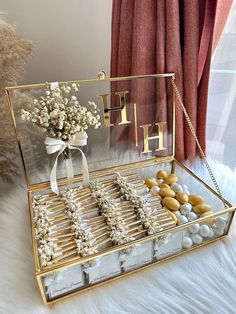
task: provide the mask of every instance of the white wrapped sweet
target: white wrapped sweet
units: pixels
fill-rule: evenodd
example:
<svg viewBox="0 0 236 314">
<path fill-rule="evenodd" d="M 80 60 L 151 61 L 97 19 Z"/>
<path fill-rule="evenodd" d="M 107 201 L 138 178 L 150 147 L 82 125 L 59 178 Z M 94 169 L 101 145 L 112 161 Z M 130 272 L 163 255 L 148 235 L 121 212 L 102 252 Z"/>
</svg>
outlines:
<svg viewBox="0 0 236 314">
<path fill-rule="evenodd" d="M 215 227 L 216 226 L 213 226 L 213 230 L 215 235 L 218 236 L 222 236 L 224 233 L 224 229 Z"/>
<path fill-rule="evenodd" d="M 156 179 L 156 181 L 159 185 L 165 182 L 164 181 L 163 179 L 162 179 Z M 152 177 L 151 179 L 153 179 Z"/>
<path fill-rule="evenodd" d="M 194 224 L 188 228 L 189 232 L 193 234 L 197 234 L 199 232 L 200 226 L 199 224 Z"/>
<path fill-rule="evenodd" d="M 157 186 L 153 186 L 150 190 L 151 194 L 157 196 L 155 195 L 159 195 L 158 194 L 160 190 L 161 189 Z"/>
<path fill-rule="evenodd" d="M 187 215 L 191 212 L 192 208 L 192 205 L 189 203 L 185 203 L 187 204 L 183 204 L 180 209 L 180 211 L 183 215 Z"/>
<path fill-rule="evenodd" d="M 199 230 L 199 234 L 203 237 L 209 237 L 209 236 L 211 233 L 210 229 L 208 225 L 201 225 Z"/>
<path fill-rule="evenodd" d="M 174 184 L 171 184 L 170 188 L 176 193 L 181 192 L 183 192 L 183 189 L 181 185 L 177 183 L 172 183 Z"/>
<path fill-rule="evenodd" d="M 210 229 L 209 234 L 208 238 L 209 237 L 210 238 L 214 237 L 214 232 L 212 228 L 208 228 Z"/>
<path fill-rule="evenodd" d="M 193 244 L 193 242 L 191 238 L 187 236 L 184 236 L 183 239 L 182 245 L 184 249 L 190 248 Z"/>
<path fill-rule="evenodd" d="M 174 212 L 174 213 L 177 218 L 181 216 L 182 216 L 181 212 L 177 210 L 177 211 Z M 168 208 L 164 208 L 167 209 L 168 211 Z"/>
<path fill-rule="evenodd" d="M 224 229 L 226 227 L 227 221 L 224 217 L 220 216 L 216 218 L 215 221 L 215 226 L 218 228 Z"/>
<path fill-rule="evenodd" d="M 185 216 L 181 215 L 178 217 L 177 216 L 178 225 L 180 225 L 184 224 L 188 222 L 188 220 Z"/>
<path fill-rule="evenodd" d="M 190 193 L 187 186 L 186 185 L 182 185 L 183 191 L 185 194 L 189 195 Z"/>
<path fill-rule="evenodd" d="M 190 222 L 196 220 L 198 217 L 196 213 L 192 212 L 190 212 L 187 216 L 188 221 Z"/>
<path fill-rule="evenodd" d="M 198 233 L 194 233 L 196 234 L 191 234 L 191 237 L 194 244 L 198 244 L 202 243 L 203 239 Z"/>
</svg>

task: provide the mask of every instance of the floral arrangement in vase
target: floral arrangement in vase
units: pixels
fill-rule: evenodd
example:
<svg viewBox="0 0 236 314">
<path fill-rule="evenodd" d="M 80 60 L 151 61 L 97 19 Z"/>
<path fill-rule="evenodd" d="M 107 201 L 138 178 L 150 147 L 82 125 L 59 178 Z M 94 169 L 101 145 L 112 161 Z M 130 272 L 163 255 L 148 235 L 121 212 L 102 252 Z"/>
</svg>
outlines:
<svg viewBox="0 0 236 314">
<path fill-rule="evenodd" d="M 87 137 L 86 130 L 90 127 L 98 128 L 101 125 L 100 120 L 99 110 L 96 104 L 93 102 L 88 101 L 88 105 L 84 106 L 80 104 L 76 96 L 79 89 L 79 85 L 74 83 L 70 85 L 66 84 L 59 85 L 58 83 L 46 83 L 46 87 L 45 96 L 42 96 L 38 99 L 34 99 L 32 111 L 28 111 L 24 109 L 21 110 L 21 117 L 23 120 L 31 122 L 43 131 L 47 133 L 45 143 L 48 155 L 59 151 L 51 174 L 51 182 L 52 190 L 57 193 L 58 189 L 57 185 L 55 182 L 55 169 L 57 165 L 57 159 L 62 153 L 66 162 L 67 175 L 69 179 L 73 177 L 73 170 L 70 151 L 72 149 L 79 149 L 82 155 L 83 169 L 87 171 L 87 161 L 85 165 L 86 158 L 79 147 L 87 145 Z"/>
</svg>

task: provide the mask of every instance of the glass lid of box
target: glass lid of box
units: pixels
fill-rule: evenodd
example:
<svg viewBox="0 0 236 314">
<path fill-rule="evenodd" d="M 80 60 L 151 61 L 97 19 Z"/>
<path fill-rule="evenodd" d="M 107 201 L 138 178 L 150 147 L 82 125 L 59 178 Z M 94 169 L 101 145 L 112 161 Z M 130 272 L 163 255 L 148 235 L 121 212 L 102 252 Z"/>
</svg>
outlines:
<svg viewBox="0 0 236 314">
<path fill-rule="evenodd" d="M 171 79 L 174 75 L 173 73 L 148 75 L 107 79 L 100 74 L 100 79 L 84 80 L 72 82 L 49 83 L 12 87 L 6 89 L 9 103 L 14 117 L 17 135 L 19 142 L 24 163 L 28 185 L 33 185 L 50 180 L 53 171 L 57 178 L 70 177 L 82 173 L 87 162 L 89 172 L 110 167 L 127 164 L 158 157 L 164 157 L 174 155 L 174 144 L 173 140 L 174 126 L 174 103 Z"/>
</svg>

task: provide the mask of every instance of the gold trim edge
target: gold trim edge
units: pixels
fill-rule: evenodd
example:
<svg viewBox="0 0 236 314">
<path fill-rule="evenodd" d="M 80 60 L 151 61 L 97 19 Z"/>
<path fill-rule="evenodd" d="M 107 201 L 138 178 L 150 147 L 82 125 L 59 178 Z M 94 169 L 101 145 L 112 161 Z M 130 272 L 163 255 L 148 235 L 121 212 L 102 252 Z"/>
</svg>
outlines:
<svg viewBox="0 0 236 314">
<path fill-rule="evenodd" d="M 101 79 L 98 78 L 94 79 L 86 79 L 78 80 L 62 81 L 58 82 L 59 84 L 63 84 L 70 83 L 68 84 L 76 83 L 81 84 L 86 83 L 105 82 L 112 82 L 124 80 L 129 80 L 147 78 L 160 78 L 171 77 L 175 77 L 175 73 L 171 72 L 169 73 L 157 74 L 153 74 L 139 75 L 133 76 L 115 77 L 105 78 L 101 80 Z M 38 88 L 45 87 L 47 83 L 38 83 L 34 84 L 24 85 L 12 86 L 6 87 L 5 90 L 15 90 L 33 88 Z"/>
</svg>

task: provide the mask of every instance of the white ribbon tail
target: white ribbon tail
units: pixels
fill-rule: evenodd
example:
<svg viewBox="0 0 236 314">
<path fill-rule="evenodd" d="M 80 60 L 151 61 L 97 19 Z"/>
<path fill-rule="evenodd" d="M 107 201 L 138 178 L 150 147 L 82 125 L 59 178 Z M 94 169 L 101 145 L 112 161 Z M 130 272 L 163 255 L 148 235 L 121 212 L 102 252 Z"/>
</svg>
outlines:
<svg viewBox="0 0 236 314">
<path fill-rule="evenodd" d="M 89 183 L 89 173 L 87 159 L 83 151 L 79 148 L 78 149 L 80 150 L 82 157 L 82 163 L 83 179 L 83 183 L 86 187 Z"/>
<path fill-rule="evenodd" d="M 53 167 L 51 171 L 50 178 L 50 182 L 51 188 L 54 193 L 59 194 L 59 191 L 57 183 L 57 175 L 56 177 L 57 166 L 58 158 L 63 151 L 64 151 L 65 147 L 63 147 L 58 153 L 54 163 Z"/>
</svg>

